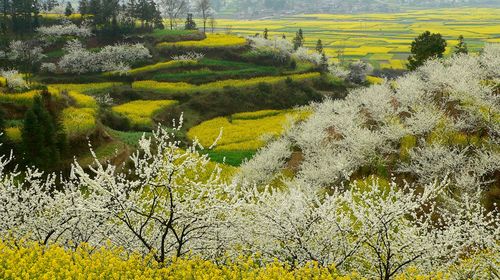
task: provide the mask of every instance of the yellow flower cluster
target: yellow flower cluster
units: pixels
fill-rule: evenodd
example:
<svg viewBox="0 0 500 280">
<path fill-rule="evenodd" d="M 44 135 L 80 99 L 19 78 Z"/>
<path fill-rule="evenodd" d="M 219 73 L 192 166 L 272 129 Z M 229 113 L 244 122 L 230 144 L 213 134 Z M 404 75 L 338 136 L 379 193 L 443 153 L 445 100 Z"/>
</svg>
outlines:
<svg viewBox="0 0 500 280">
<path fill-rule="evenodd" d="M 22 138 L 22 136 L 21 129 L 18 127 L 9 127 L 5 129 L 5 134 L 7 138 L 11 141 L 16 143 L 21 142 Z"/>
<path fill-rule="evenodd" d="M 276 110 L 260 110 L 262 111 L 248 112 L 234 114 L 232 115 L 232 119 L 259 119 L 265 117 L 274 116 L 279 114 L 283 112 L 282 111 Z"/>
<path fill-rule="evenodd" d="M 263 111 L 240 114 L 236 114 L 228 118 L 224 117 L 216 118 L 205 122 L 189 130 L 187 135 L 191 139 L 197 138 L 203 146 L 208 147 L 212 145 L 219 135 L 222 128 L 223 132 L 222 137 L 218 142 L 215 150 L 221 150 L 225 151 L 234 150 L 257 150 L 266 144 L 266 137 L 275 137 L 281 134 L 284 130 L 287 124 L 299 120 L 305 119 L 310 114 L 308 111 L 296 110 L 272 111 L 267 110 Z"/>
<path fill-rule="evenodd" d="M 7 81 L 6 78 L 5 78 L 1 76 L 0 77 L 0 87 L 5 87 L 7 85 Z"/>
<path fill-rule="evenodd" d="M 152 117 L 159 111 L 165 108 L 173 105 L 177 103 L 177 101 L 169 100 L 137 100 L 139 101 L 134 101 L 113 107 L 112 110 L 127 117 L 131 121 L 132 125 L 139 126 L 146 126 L 148 127 L 152 125 Z"/>
<path fill-rule="evenodd" d="M 293 269 L 287 265 L 276 262 L 263 266 L 251 258 L 242 258 L 238 260 L 221 266 L 198 258 L 184 259 L 175 259 L 167 266 L 160 266 L 148 257 L 143 257 L 137 254 L 130 254 L 115 248 L 92 248 L 86 245 L 82 245 L 75 251 L 70 251 L 54 245 L 47 247 L 34 243 L 24 243 L 20 246 L 0 241 L 0 279 L 7 279 L 223 279 L 260 279 L 264 280 L 271 279 L 315 279 L 319 280 L 334 279 L 342 280 L 357 279 L 364 279 L 356 273 L 344 276 L 339 275 L 334 267 L 322 267 L 315 263 L 309 264 L 301 268 Z"/>
<path fill-rule="evenodd" d="M 183 67 L 196 65 L 198 61 L 192 60 L 175 60 L 171 61 L 163 62 L 160 63 L 149 65 L 143 67 L 132 69 L 128 71 L 127 70 L 127 75 L 132 75 L 132 76 L 150 72 L 174 68 L 178 68 Z M 108 73 L 104 73 L 104 75 L 116 75 L 119 73 L 115 72 L 106 72 Z"/>
<path fill-rule="evenodd" d="M 256 86 L 261 83 L 278 83 L 284 81 L 289 78 L 295 81 L 300 81 L 317 78 L 321 75 L 318 73 L 307 73 L 305 74 L 298 74 L 286 76 L 272 76 L 262 77 L 240 80 L 226 80 L 220 81 L 199 85 L 195 85 L 181 82 L 175 83 L 151 81 L 152 80 L 144 81 L 138 81 L 133 83 L 132 86 L 134 89 L 154 91 L 162 93 L 177 93 L 181 92 L 186 93 L 190 93 L 212 91 L 219 91 L 226 87 L 242 88 Z"/>
<path fill-rule="evenodd" d="M 97 108 L 98 106 L 96 100 L 92 97 L 74 90 L 68 90 L 67 95 L 74 101 L 76 106 L 78 107 L 87 108 Z M 61 91 L 66 90 L 51 86 L 50 88 L 49 86 L 49 91 L 57 94 L 57 95 L 61 94 Z"/>
<path fill-rule="evenodd" d="M 167 266 L 157 264 L 150 256 L 144 257 L 135 253 L 129 253 L 121 249 L 109 246 L 96 248 L 83 244 L 73 251 L 65 249 L 57 245 L 45 246 L 35 243 L 19 241 L 15 243 L 10 241 L 0 241 L 0 279 L 169 279 L 213 279 L 230 280 L 234 279 L 249 280 L 259 279 L 264 280 L 278 279 L 289 280 L 301 279 L 330 280 L 355 280 L 368 279 L 355 271 L 342 275 L 334 266 L 324 267 L 312 262 L 300 267 L 293 268 L 276 260 L 268 264 L 262 264 L 258 259 L 241 257 L 232 261 L 228 260 L 221 265 L 195 257 L 182 259 L 172 259 Z M 426 274 L 411 266 L 394 276 L 394 280 L 436 280 L 453 279 L 467 271 L 474 272 L 489 270 L 494 273 L 488 265 L 498 265 L 498 253 L 482 252 L 475 256 L 461 261 L 445 270 Z M 480 277 L 481 274 L 470 274 Z"/>
<path fill-rule="evenodd" d="M 383 80 L 385 79 L 377 77 L 373 76 L 367 76 L 367 81 L 371 84 L 381 84 L 385 81 Z"/>
<path fill-rule="evenodd" d="M 113 87 L 122 86 L 123 84 L 124 83 L 108 82 L 104 82 L 102 83 L 98 83 L 76 84 L 51 84 L 50 86 L 57 88 L 60 90 L 74 91 L 84 93 L 93 93 L 106 90 L 112 89 Z"/>
<path fill-rule="evenodd" d="M 96 125 L 96 109 L 92 108 L 80 108 L 68 107 L 63 110 L 61 115 L 62 121 L 63 126 L 69 138 L 76 138 L 83 135 L 88 135 L 95 129 Z"/>
<path fill-rule="evenodd" d="M 44 13 L 40 15 L 44 18 L 55 20 L 62 19 L 66 16 L 63 14 L 56 13 L 58 14 L 52 13 Z M 71 20 L 80 20 L 82 19 L 82 15 L 78 13 L 74 13 L 67 17 Z"/>
<path fill-rule="evenodd" d="M 245 46 L 247 43 L 246 39 L 238 36 L 227 34 L 207 34 L 207 38 L 203 40 L 199 41 L 183 41 L 171 43 L 172 42 L 164 42 L 157 45 L 158 47 L 163 48 L 179 47 L 188 48 L 195 48 L 199 49 L 208 48 L 236 48 Z"/>
</svg>

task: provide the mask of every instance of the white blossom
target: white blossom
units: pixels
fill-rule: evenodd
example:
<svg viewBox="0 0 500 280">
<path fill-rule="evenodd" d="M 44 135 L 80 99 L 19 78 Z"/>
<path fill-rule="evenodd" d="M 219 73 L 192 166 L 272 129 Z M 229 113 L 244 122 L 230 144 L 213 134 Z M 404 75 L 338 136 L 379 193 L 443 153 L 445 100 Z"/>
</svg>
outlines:
<svg viewBox="0 0 500 280">
<path fill-rule="evenodd" d="M 23 89 L 28 88 L 28 84 L 26 82 L 23 78 L 22 74 L 21 74 L 16 70 L 0 70 L 0 76 L 6 79 L 7 83 L 7 87 L 11 89 Z"/>
</svg>

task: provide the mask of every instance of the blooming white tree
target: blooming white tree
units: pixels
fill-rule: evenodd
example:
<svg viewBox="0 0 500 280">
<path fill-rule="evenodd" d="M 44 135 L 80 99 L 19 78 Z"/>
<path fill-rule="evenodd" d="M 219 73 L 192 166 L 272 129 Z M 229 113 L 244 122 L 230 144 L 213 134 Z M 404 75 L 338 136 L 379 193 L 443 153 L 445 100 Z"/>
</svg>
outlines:
<svg viewBox="0 0 500 280">
<path fill-rule="evenodd" d="M 150 138 L 143 137 L 139 143 L 139 149 L 131 158 L 133 169 L 128 173 L 119 173 L 114 165 L 103 166 L 97 159 L 91 174 L 87 173 L 80 165 L 76 164 L 73 173 L 80 186 L 88 190 L 90 196 L 95 203 L 90 210 L 108 215 L 114 219 L 120 232 L 111 237 L 112 240 L 127 248 L 141 251 L 148 254 L 152 253 L 157 261 L 162 263 L 172 256 L 180 257 L 189 252 L 202 254 L 208 257 L 221 256 L 224 241 L 224 230 L 230 227 L 228 221 L 234 208 L 238 206 L 238 197 L 235 193 L 237 187 L 225 183 L 220 176 L 220 167 L 210 167 L 210 162 L 207 156 L 203 156 L 196 151 L 196 144 L 184 150 L 179 147 L 179 143 L 172 132 L 159 128 Z"/>
<path fill-rule="evenodd" d="M 254 51 L 260 54 L 269 54 L 273 56 L 277 61 L 283 62 L 290 58 L 294 50 L 293 45 L 291 42 L 285 39 L 276 37 L 272 39 L 267 39 L 260 37 L 246 37 L 252 47 Z"/>
<path fill-rule="evenodd" d="M 28 88 L 28 85 L 20 73 L 16 70 L 0 70 L 0 76 L 6 79 L 7 83 L 7 87 L 8 87 L 13 90 L 16 89 L 23 89 Z"/>
<path fill-rule="evenodd" d="M 83 38 L 92 37 L 92 32 L 90 27 L 84 23 L 80 27 L 70 21 L 66 19 L 64 19 L 61 24 L 57 25 L 39 27 L 36 31 L 41 35 L 45 37 L 56 37 L 71 36 Z"/>
<path fill-rule="evenodd" d="M 205 54 L 193 51 L 192 51 L 184 54 L 172 56 L 172 60 L 183 61 L 198 61 L 204 58 L 205 56 Z"/>
<path fill-rule="evenodd" d="M 314 51 L 310 51 L 310 50 L 304 47 L 299 47 L 293 54 L 293 56 L 297 58 L 298 60 L 305 61 L 312 63 L 316 65 L 320 65 L 321 64 L 322 56 L 320 53 Z"/>
<path fill-rule="evenodd" d="M 130 65 L 137 62 L 151 57 L 148 49 L 141 44 L 119 44 L 111 46 L 107 46 L 97 53 L 94 53 L 84 48 L 82 44 L 77 40 L 73 40 L 66 43 L 64 50 L 66 53 L 61 59 L 58 64 L 61 71 L 67 73 L 73 73 L 80 74 L 92 72 L 115 71 L 124 73 L 130 69 Z"/>
</svg>

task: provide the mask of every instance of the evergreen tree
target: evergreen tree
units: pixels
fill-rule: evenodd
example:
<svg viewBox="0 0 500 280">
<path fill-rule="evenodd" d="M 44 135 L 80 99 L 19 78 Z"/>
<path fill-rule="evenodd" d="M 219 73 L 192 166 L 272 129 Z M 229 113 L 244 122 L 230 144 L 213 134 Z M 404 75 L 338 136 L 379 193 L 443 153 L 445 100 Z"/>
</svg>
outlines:
<svg viewBox="0 0 500 280">
<path fill-rule="evenodd" d="M 94 25 L 102 24 L 103 23 L 102 12 L 101 1 L 99 0 L 90 0 L 87 12 L 88 12 L 88 14 L 93 16 L 93 21 Z"/>
<path fill-rule="evenodd" d="M 318 39 L 316 46 L 316 51 L 321 54 L 322 54 L 324 49 L 323 48 L 322 40 L 320 39 Z"/>
<path fill-rule="evenodd" d="M 299 29 L 299 30 L 296 34 L 295 38 L 293 40 L 294 49 L 296 50 L 304 45 L 304 37 L 302 29 Z"/>
<path fill-rule="evenodd" d="M 263 34 L 264 39 L 268 39 L 268 30 L 266 27 Z"/>
<path fill-rule="evenodd" d="M 71 2 L 67 2 L 67 4 L 65 10 L 65 16 L 69 17 L 71 15 L 74 13 L 74 10 L 71 4 Z"/>
<path fill-rule="evenodd" d="M 325 72 L 328 71 L 329 63 L 328 58 L 324 52 L 321 52 L 322 55 L 320 63 L 320 67 L 321 71 Z"/>
<path fill-rule="evenodd" d="M 25 159 L 29 165 L 34 165 L 44 170 L 50 169 L 54 167 L 59 163 L 60 155 L 58 147 L 58 135 L 56 126 L 53 118 L 49 112 L 45 107 L 42 97 L 36 96 L 33 100 L 33 105 L 26 113 L 24 121 L 24 126 L 22 132 L 22 143 L 25 156 Z"/>
<path fill-rule="evenodd" d="M 446 42 L 439 33 L 435 34 L 428 31 L 426 31 L 413 40 L 411 47 L 411 51 L 412 55 L 408 59 L 409 63 L 407 65 L 409 70 L 414 70 L 423 64 L 427 60 L 434 57 L 442 58 L 446 48 L 447 44 Z"/>
<path fill-rule="evenodd" d="M 11 0 L 0 0 L 0 10 L 2 14 L 2 21 L 0 24 L 0 29 L 3 34 L 5 34 L 8 32 L 9 28 L 9 14 L 11 10 Z"/>
<path fill-rule="evenodd" d="M 86 15 L 90 13 L 89 11 L 90 5 L 88 0 L 80 0 L 79 2 L 79 6 L 78 10 L 79 12 L 82 16 Z"/>
<path fill-rule="evenodd" d="M 4 112 L 1 107 L 0 110 L 0 143 L 3 143 L 5 138 L 5 134 L 4 136 L 5 130 L 5 118 L 4 120 L 5 115 Z"/>
<path fill-rule="evenodd" d="M 468 48 L 466 43 L 465 43 L 463 35 L 460 35 L 458 38 L 458 43 L 455 47 L 454 53 L 457 54 L 468 54 Z"/>
<path fill-rule="evenodd" d="M 192 13 L 188 13 L 185 25 L 185 29 L 188 30 L 195 30 L 197 29 L 196 24 L 193 19 L 193 15 Z"/>
</svg>

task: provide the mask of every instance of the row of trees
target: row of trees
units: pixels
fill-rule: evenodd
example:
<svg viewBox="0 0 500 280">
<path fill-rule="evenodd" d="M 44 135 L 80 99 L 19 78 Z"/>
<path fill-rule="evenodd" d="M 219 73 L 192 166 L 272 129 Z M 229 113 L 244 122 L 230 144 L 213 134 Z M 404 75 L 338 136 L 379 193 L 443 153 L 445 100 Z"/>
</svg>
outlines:
<svg viewBox="0 0 500 280">
<path fill-rule="evenodd" d="M 0 26 L 1 31 L 5 36 L 9 31 L 17 34 L 30 33 L 40 25 L 40 13 L 46 11 L 53 9 L 57 4 L 57 0 L 0 0 L 0 13 L 2 14 Z"/>
<path fill-rule="evenodd" d="M 131 157 L 133 169 L 121 171 L 119 166 L 101 164 L 98 160 L 90 171 L 75 163 L 63 189 L 55 187 L 56 174 L 45 174 L 32 170 L 21 177 L 16 173 L 5 171 L 12 158 L 0 157 L 0 179 L 4 186 L 0 190 L 0 235 L 37 241 L 44 245 L 59 243 L 71 248 L 78 247 L 82 242 L 100 246 L 107 244 L 107 240 L 128 250 L 152 256 L 158 263 L 165 264 L 173 257 L 196 255 L 219 262 L 223 257 L 260 254 L 263 262 L 278 260 L 291 266 L 303 265 L 312 260 L 323 266 L 333 266 L 343 272 L 357 271 L 374 279 L 392 279 L 406 268 L 413 267 L 422 274 L 448 267 L 464 256 L 473 257 L 486 251 L 499 252 L 497 238 L 500 233 L 500 217 L 497 212 L 487 212 L 481 204 L 479 192 L 454 199 L 445 196 L 446 180 L 426 185 L 419 191 L 408 185 L 384 184 L 377 181 L 366 185 L 353 184 L 346 188 L 335 187 L 326 192 L 304 182 L 292 182 L 280 188 L 234 182 L 229 183 L 221 177 L 221 170 L 210 166 L 208 157 L 198 153 L 196 143 L 186 149 L 181 148 L 174 135 L 180 128 L 170 131 L 159 129 L 149 138 L 143 137 L 139 142 L 139 150 Z M 284 160 L 279 154 L 274 154 L 265 165 Z M 476 271 L 481 276 L 495 265 L 491 264 Z M 482 279 L 477 273 L 472 278 Z"/>
<path fill-rule="evenodd" d="M 198 0 L 193 4 L 186 0 L 129 0 L 125 3 L 121 4 L 120 0 L 79 0 L 78 12 L 85 18 L 91 18 L 95 29 L 104 29 L 112 27 L 116 32 L 118 25 L 124 25 L 135 29 L 135 20 L 141 21 L 141 29 L 159 28 L 163 28 L 163 17 L 168 18 L 168 23 L 170 30 L 177 27 L 180 19 L 185 17 L 194 8 L 202 20 L 204 33 L 206 31 L 209 21 L 214 19 L 215 15 L 215 11 L 210 0 Z M 42 12 L 48 12 L 58 5 L 57 0 L 0 0 L 0 7 L 1 19 L 0 28 L 2 33 L 26 34 L 32 32 L 41 25 L 40 17 Z M 65 15 L 68 16 L 75 12 L 69 1 L 65 9 Z"/>
</svg>

